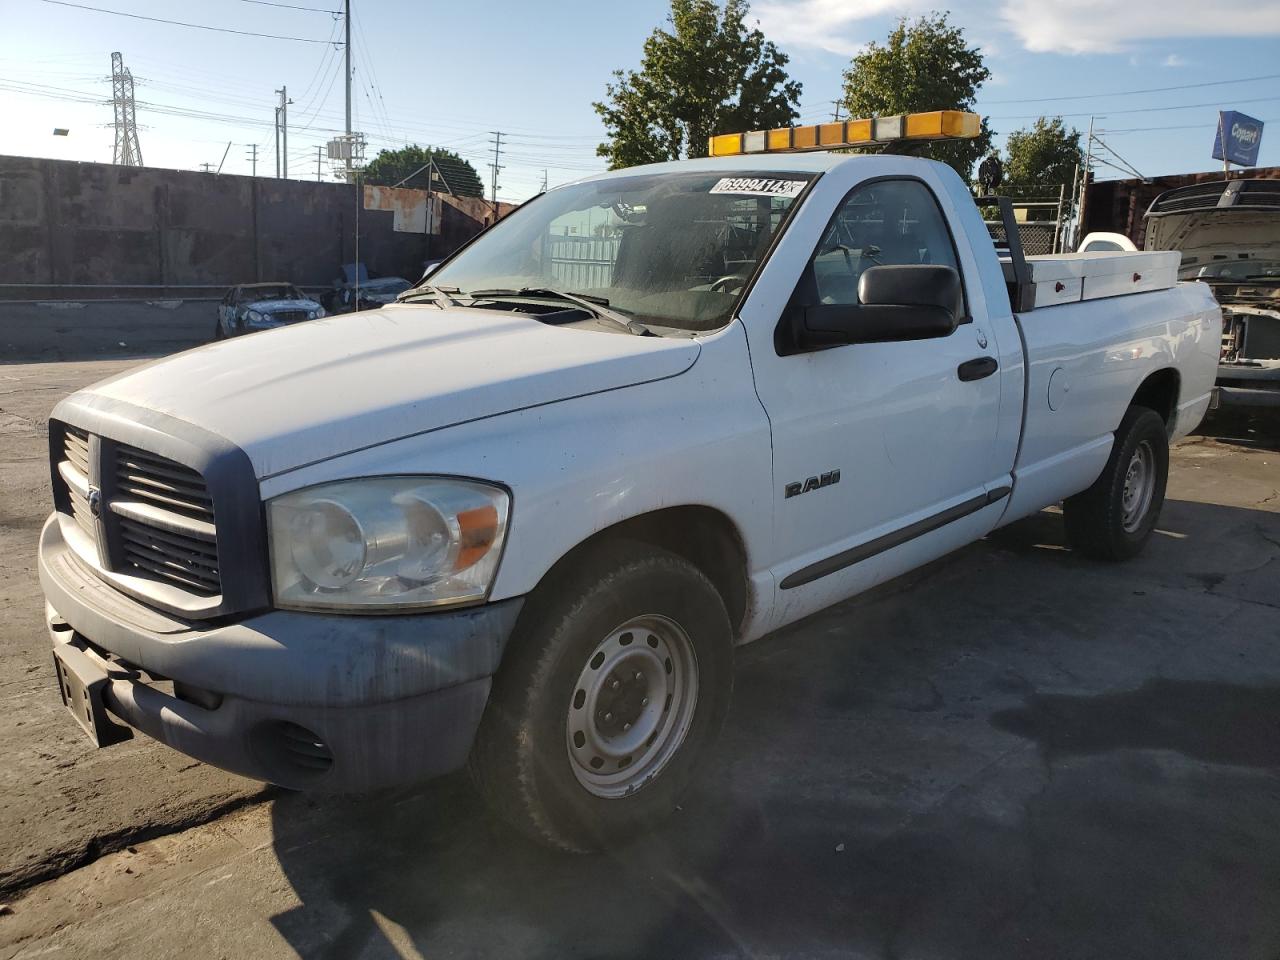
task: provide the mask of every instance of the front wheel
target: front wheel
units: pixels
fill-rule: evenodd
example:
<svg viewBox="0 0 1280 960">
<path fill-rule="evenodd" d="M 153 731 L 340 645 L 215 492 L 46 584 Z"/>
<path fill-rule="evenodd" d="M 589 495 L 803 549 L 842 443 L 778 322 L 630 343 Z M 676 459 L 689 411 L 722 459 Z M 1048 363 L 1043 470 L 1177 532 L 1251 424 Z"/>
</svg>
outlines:
<svg viewBox="0 0 1280 960">
<path fill-rule="evenodd" d="M 1116 432 L 1112 450 L 1103 472 L 1089 489 L 1065 501 L 1063 509 L 1067 538 L 1073 548 L 1098 559 L 1121 560 L 1133 557 L 1143 548 L 1156 524 L 1165 496 L 1169 459 L 1166 429 L 1163 419 L 1151 409 L 1136 406 L 1129 408 Z"/>
<path fill-rule="evenodd" d="M 724 603 L 712 584 L 696 567 L 676 555 L 640 543 L 622 542 L 594 550 L 567 575 L 555 576 L 531 596 L 494 686 L 470 764 L 478 786 L 496 812 L 527 835 L 566 850 L 585 851 L 620 842 L 669 814 L 719 730 L 728 707 L 732 684 L 732 632 Z"/>
</svg>

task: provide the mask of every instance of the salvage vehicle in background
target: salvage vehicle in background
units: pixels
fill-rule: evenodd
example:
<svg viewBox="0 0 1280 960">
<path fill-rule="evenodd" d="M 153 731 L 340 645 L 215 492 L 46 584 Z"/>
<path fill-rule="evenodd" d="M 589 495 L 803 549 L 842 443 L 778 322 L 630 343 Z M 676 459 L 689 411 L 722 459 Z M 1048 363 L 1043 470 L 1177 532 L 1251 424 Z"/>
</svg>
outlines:
<svg viewBox="0 0 1280 960">
<path fill-rule="evenodd" d="M 1137 250 L 1136 244 L 1123 234 L 1111 232 L 1091 232 L 1081 242 L 1075 251 L 1080 253 L 1110 251 L 1125 251 L 1132 252 Z"/>
<path fill-rule="evenodd" d="M 1241 179 L 1189 185 L 1158 195 L 1147 212 L 1146 250 L 1179 250 L 1183 256 L 1179 277 L 1208 284 L 1224 311 L 1223 333 L 1214 404 L 1225 411 L 1280 414 L 1280 180 Z"/>
<path fill-rule="evenodd" d="M 325 294 L 326 309 L 335 314 L 377 309 L 394 302 L 398 296 L 414 286 L 409 280 L 395 276 L 379 277 L 370 277 L 363 263 L 343 265 L 343 278 L 334 282 L 333 289 Z"/>
<path fill-rule="evenodd" d="M 710 157 L 603 173 L 541 194 L 473 240 L 397 303 L 369 313 L 186 352 L 72 394 L 49 420 L 55 510 L 41 532 L 38 564 L 61 691 L 71 711 L 98 745 L 141 731 L 205 762 L 297 789 L 363 791 L 470 767 L 491 806 L 528 835 L 569 850 L 599 848 L 638 832 L 672 809 L 729 715 L 734 649 L 1061 501 L 1074 549 L 1105 561 L 1133 557 L 1149 539 L 1164 501 L 1169 444 L 1195 428 L 1209 405 L 1222 319 L 1206 285 L 1176 283 L 1178 253 L 1111 253 L 1024 257 L 1010 201 L 994 199 L 1012 245 L 999 258 L 973 196 L 950 166 L 914 157 L 766 149 L 869 143 L 854 132 L 885 130 L 881 140 L 976 136 L 978 116 L 947 112 L 713 138 Z M 603 223 L 610 240 L 575 258 L 562 242 Z"/>
<path fill-rule="evenodd" d="M 235 286 L 219 302 L 214 336 L 215 340 L 325 317 L 325 311 L 320 303 L 306 296 L 293 285 L 285 282 L 265 282 Z"/>
</svg>

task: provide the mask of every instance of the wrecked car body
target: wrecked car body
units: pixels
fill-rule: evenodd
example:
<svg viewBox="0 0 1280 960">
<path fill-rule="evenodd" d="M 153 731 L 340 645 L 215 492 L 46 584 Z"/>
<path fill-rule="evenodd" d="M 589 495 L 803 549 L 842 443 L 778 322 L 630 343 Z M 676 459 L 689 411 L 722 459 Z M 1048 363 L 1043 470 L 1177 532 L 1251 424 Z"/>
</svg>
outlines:
<svg viewBox="0 0 1280 960">
<path fill-rule="evenodd" d="M 1280 411 L 1280 181 L 1244 179 L 1187 186 L 1159 195 L 1147 213 L 1146 250 L 1180 250 L 1183 256 L 1179 279 L 1202 281 L 1211 287 L 1223 311 L 1222 344 L 1215 395 L 1217 407 Z"/>
<path fill-rule="evenodd" d="M 232 288 L 219 303 L 214 338 L 216 340 L 324 317 L 327 313 L 320 303 L 306 296 L 291 284 L 282 282 L 267 282 L 241 285 Z"/>
</svg>

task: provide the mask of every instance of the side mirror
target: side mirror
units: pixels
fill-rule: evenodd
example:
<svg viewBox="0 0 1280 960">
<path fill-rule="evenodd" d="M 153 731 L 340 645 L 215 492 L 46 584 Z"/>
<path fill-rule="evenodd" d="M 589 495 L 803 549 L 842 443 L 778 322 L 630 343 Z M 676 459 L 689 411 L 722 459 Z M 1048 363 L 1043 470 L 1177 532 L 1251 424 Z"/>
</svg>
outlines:
<svg viewBox="0 0 1280 960">
<path fill-rule="evenodd" d="M 806 346 L 903 341 L 945 337 L 955 331 L 963 301 L 959 274 L 953 267 L 939 265 L 905 264 L 869 267 L 860 277 L 858 287 L 859 304 L 817 304 L 804 308 L 802 339 Z"/>
</svg>

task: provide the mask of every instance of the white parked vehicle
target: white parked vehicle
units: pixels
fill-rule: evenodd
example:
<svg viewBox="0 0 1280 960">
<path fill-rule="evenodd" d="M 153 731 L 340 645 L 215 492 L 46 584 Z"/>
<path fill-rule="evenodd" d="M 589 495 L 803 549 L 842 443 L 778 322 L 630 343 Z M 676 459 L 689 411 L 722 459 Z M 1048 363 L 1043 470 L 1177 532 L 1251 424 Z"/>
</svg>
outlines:
<svg viewBox="0 0 1280 960">
<path fill-rule="evenodd" d="M 1177 254 L 1023 257 L 1016 246 L 1002 265 L 968 189 L 949 167 L 925 159 L 811 152 L 728 156 L 634 168 L 589 178 L 541 195 L 474 240 L 394 305 L 180 354 L 76 393 L 57 406 L 50 425 L 56 509 L 41 534 L 39 567 L 63 696 L 99 744 L 139 730 L 195 757 L 250 776 L 305 790 L 366 790 L 471 765 L 492 805 L 529 834 L 568 849 L 588 849 L 624 837 L 670 809 L 715 737 L 730 703 L 733 649 L 1062 500 L 1071 543 L 1105 560 L 1133 556 L 1149 537 L 1164 498 L 1169 443 L 1194 429 L 1207 408 L 1216 369 L 1221 315 L 1204 284 L 1175 282 Z"/>
<path fill-rule="evenodd" d="M 241 285 L 232 288 L 219 302 L 214 336 L 215 340 L 321 318 L 326 314 L 320 303 L 306 296 L 291 284 L 280 282 L 267 282 Z"/>
<path fill-rule="evenodd" d="M 1133 252 L 1137 251 L 1137 247 L 1126 235 L 1118 233 L 1097 231 L 1089 234 L 1082 240 L 1076 252 L 1113 252 L 1122 251 Z"/>
</svg>

